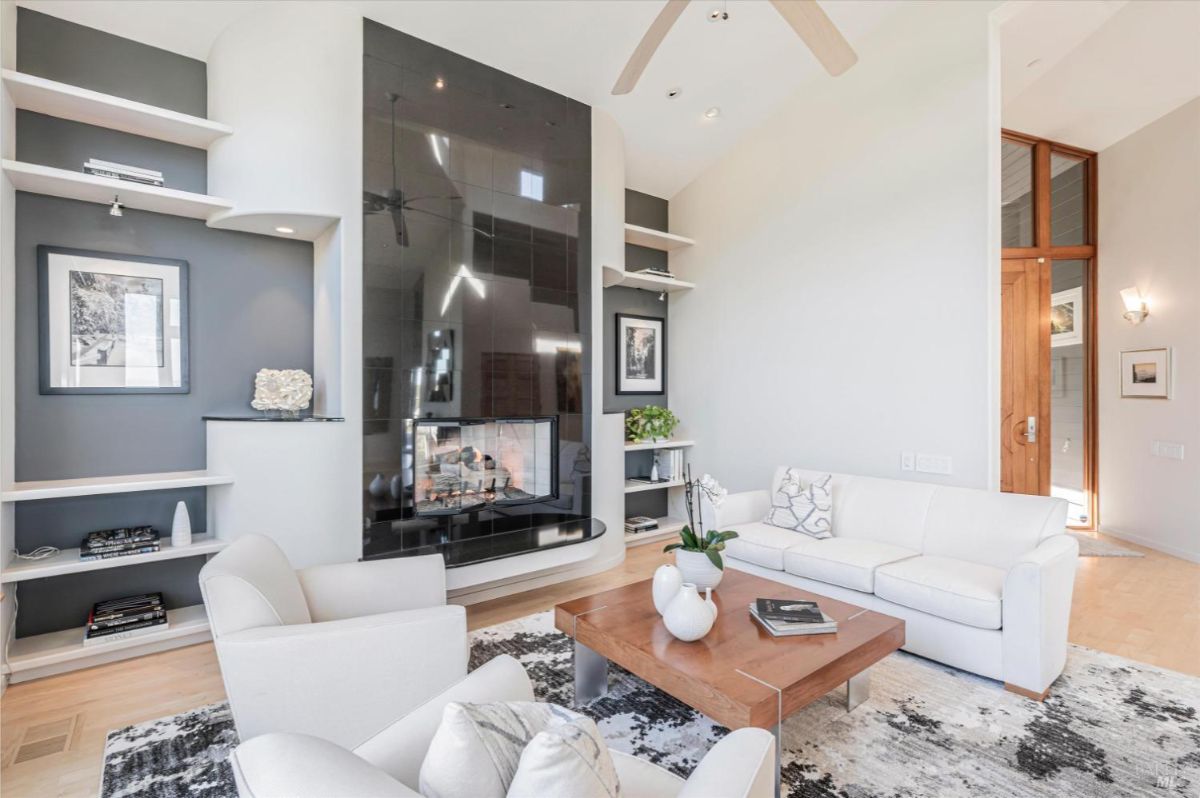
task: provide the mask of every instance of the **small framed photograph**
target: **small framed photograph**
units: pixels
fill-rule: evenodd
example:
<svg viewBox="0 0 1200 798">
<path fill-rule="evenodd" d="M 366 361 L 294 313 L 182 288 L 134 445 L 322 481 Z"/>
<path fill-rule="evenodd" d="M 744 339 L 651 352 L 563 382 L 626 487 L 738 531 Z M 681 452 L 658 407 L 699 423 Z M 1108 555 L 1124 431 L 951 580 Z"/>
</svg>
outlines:
<svg viewBox="0 0 1200 798">
<path fill-rule="evenodd" d="M 1121 380 L 1121 398 L 1151 398 L 1166 399 L 1170 398 L 1171 368 L 1170 348 L 1157 348 L 1153 349 L 1121 351 L 1120 356 Z"/>
<path fill-rule="evenodd" d="M 649 317 L 617 313 L 616 318 L 616 344 L 617 394 L 661 395 L 665 393 L 666 341 L 666 322 L 664 318 Z"/>
<path fill-rule="evenodd" d="M 1050 318 L 1052 347 L 1068 346 L 1082 343 L 1084 326 L 1083 297 L 1082 286 L 1051 294 Z"/>
<path fill-rule="evenodd" d="M 116 254 L 39 245 L 39 328 L 40 393 L 47 394 L 188 393 L 188 266 L 187 261 Z"/>
</svg>

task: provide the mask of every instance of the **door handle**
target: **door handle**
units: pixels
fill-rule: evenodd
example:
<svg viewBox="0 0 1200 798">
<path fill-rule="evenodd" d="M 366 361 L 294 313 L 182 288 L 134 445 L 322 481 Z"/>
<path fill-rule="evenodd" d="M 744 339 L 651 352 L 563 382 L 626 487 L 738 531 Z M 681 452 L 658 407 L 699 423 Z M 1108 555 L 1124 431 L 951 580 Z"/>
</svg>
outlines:
<svg viewBox="0 0 1200 798">
<path fill-rule="evenodd" d="M 1032 415 L 1027 417 L 1025 435 L 1027 443 L 1033 443 L 1037 442 L 1037 416 Z"/>
</svg>

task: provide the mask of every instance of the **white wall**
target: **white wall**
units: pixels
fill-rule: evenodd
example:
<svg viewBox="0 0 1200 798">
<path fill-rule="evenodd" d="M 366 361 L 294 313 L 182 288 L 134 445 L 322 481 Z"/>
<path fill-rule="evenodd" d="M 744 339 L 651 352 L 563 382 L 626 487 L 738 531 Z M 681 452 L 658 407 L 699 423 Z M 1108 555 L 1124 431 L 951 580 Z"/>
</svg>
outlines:
<svg viewBox="0 0 1200 798">
<path fill-rule="evenodd" d="M 1200 563 L 1200 237 L 1200 99 L 1195 99 L 1099 153 L 1098 367 L 1100 520 L 1105 531 Z M 1119 351 L 1170 346 L 1174 355 L 1172 399 L 1119 399 Z M 1123 320 L 1119 290 L 1136 285 L 1147 299 L 1151 315 L 1138 327 Z M 1180 461 L 1152 456 L 1154 440 L 1184 443 L 1186 460 Z"/>
<path fill-rule="evenodd" d="M 998 97 L 989 75 L 989 16 L 993 3 L 914 4 L 858 46 L 861 62 L 840 78 L 815 81 L 670 202 L 671 231 L 697 239 L 697 245 L 672 255 L 671 268 L 698 288 L 672 296 L 669 375 L 673 409 L 697 444 L 693 461 L 735 491 L 764 486 L 777 464 L 986 487 L 991 483 L 995 410 L 994 303 L 999 257 L 991 221 L 999 218 L 993 172 L 997 173 Z M 955 471 L 948 478 L 900 472 L 901 451 L 952 455 Z"/>
</svg>

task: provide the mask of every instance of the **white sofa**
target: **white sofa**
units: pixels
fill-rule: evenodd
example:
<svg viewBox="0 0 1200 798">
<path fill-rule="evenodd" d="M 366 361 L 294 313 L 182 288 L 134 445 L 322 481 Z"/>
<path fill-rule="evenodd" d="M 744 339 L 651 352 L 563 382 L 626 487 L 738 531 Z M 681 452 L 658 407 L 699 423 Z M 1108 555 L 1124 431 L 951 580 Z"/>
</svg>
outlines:
<svg viewBox="0 0 1200 798">
<path fill-rule="evenodd" d="M 794 531 L 762 523 L 786 468 L 775 471 L 771 489 L 729 495 L 718 509 L 702 499 L 704 522 L 740 533 L 725 549 L 728 566 L 906 620 L 906 651 L 1002 682 L 1016 692 L 1041 699 L 1065 666 L 1068 626 L 1078 551 L 1077 541 L 1065 534 L 1066 502 L 1058 499 L 838 474 L 833 475 L 832 539 L 818 540 Z M 820 472 L 801 471 L 805 481 L 819 476 Z"/>
<path fill-rule="evenodd" d="M 444 562 L 440 555 L 314 566 L 295 571 L 274 541 L 261 535 L 242 536 L 212 559 L 200 571 L 199 580 L 235 725 L 242 741 L 267 732 L 285 731 L 316 735 L 344 746 L 353 747 L 466 674 L 469 654 L 464 607 L 446 604 Z"/>
<path fill-rule="evenodd" d="M 315 737 L 285 733 L 268 734 L 241 743 L 230 758 L 241 798 L 329 798 L 334 795 L 361 798 L 419 798 L 419 769 L 448 702 L 533 701 L 531 683 L 519 662 L 506 655 L 500 655 L 351 751 Z M 610 749 L 619 780 L 622 798 L 768 798 L 774 794 L 775 762 L 773 734 L 762 729 L 748 728 L 734 731 L 716 743 L 686 781 L 653 764 Z"/>
</svg>

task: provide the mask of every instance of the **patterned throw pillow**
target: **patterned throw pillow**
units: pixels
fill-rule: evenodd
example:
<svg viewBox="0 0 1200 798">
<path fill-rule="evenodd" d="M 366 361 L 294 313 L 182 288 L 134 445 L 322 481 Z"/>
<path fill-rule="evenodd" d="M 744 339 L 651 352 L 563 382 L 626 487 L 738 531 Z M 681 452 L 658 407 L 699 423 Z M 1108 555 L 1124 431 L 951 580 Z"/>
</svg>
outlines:
<svg viewBox="0 0 1200 798">
<path fill-rule="evenodd" d="M 805 484 L 797 469 L 788 468 L 785 473 L 778 489 L 772 497 L 772 506 L 763 523 L 801 532 L 817 539 L 832 538 L 832 475 L 824 474 Z"/>
<path fill-rule="evenodd" d="M 618 779 L 612 757 L 594 722 L 589 718 L 571 713 L 573 718 L 554 718 L 548 728 L 535 736 L 525 748 L 506 798 L 545 798 L 549 796 L 570 796 L 574 798 L 620 798 Z"/>
</svg>

